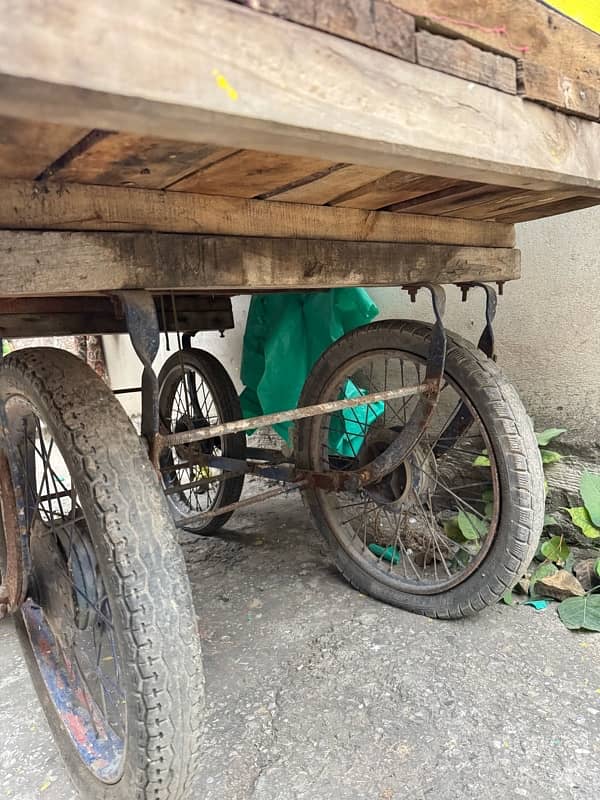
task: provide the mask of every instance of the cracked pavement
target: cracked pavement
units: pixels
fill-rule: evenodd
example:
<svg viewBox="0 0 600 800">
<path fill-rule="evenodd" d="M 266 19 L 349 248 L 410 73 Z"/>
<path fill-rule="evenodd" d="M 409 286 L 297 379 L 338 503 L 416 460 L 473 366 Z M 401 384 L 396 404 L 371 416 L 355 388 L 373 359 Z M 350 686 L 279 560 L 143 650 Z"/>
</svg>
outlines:
<svg viewBox="0 0 600 800">
<path fill-rule="evenodd" d="M 600 790 L 600 635 L 571 633 L 562 627 L 553 607 L 543 612 L 499 605 L 471 619 L 438 623 L 377 603 L 353 590 L 336 574 L 299 498 L 288 495 L 236 514 L 219 538 L 183 537 L 194 592 L 207 678 L 207 723 L 203 735 L 204 763 L 192 796 L 206 800 L 430 800 L 529 798 L 595 800 Z M 10 621 L 0 624 L 0 796 L 29 800 L 75 800 L 27 676 Z"/>
</svg>

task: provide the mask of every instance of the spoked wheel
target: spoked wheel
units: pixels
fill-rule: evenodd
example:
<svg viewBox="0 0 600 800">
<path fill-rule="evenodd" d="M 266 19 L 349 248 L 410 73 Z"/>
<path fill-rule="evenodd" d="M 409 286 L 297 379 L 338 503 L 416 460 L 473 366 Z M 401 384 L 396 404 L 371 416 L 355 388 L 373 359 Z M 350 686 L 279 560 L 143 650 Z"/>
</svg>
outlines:
<svg viewBox="0 0 600 800">
<path fill-rule="evenodd" d="M 203 705 L 202 665 L 189 584 L 169 513 L 150 462 L 127 416 L 104 383 L 79 359 L 63 351 L 44 348 L 20 351 L 4 359 L 0 368 L 0 398 L 4 403 L 19 477 L 16 488 L 23 501 L 31 561 L 27 597 L 17 617 L 17 628 L 32 678 L 57 744 L 82 797 L 107 800 L 183 798 L 197 759 L 198 734 Z"/>
<path fill-rule="evenodd" d="M 338 568 L 356 588 L 386 602 L 429 616 L 458 617 L 473 613 L 494 602 L 521 576 L 534 554 L 542 527 L 544 503 L 542 466 L 531 424 L 516 394 L 492 361 L 459 337 L 449 336 L 443 387 L 436 410 L 420 441 L 406 461 L 378 484 L 367 486 L 356 493 L 309 489 L 304 494 L 317 525 L 330 544 Z M 419 384 L 424 378 L 431 326 L 409 321 L 383 321 L 357 329 L 332 345 L 315 365 L 306 382 L 299 405 L 311 405 L 347 396 Z M 418 398 L 413 396 L 300 421 L 297 433 L 298 466 L 313 470 L 353 470 L 366 465 L 387 447 L 404 427 Z"/>
<path fill-rule="evenodd" d="M 238 396 L 232 381 L 221 363 L 213 355 L 198 349 L 184 349 L 167 359 L 159 374 L 159 403 L 161 424 L 171 434 L 240 419 L 242 415 Z M 237 502 L 242 492 L 244 477 L 226 472 L 203 464 L 202 457 L 209 455 L 245 460 L 245 436 L 239 433 L 170 448 L 161 455 L 161 469 L 165 491 L 175 518 L 181 520 Z M 209 518 L 185 528 L 198 533 L 208 533 L 223 527 L 233 512 Z"/>
</svg>

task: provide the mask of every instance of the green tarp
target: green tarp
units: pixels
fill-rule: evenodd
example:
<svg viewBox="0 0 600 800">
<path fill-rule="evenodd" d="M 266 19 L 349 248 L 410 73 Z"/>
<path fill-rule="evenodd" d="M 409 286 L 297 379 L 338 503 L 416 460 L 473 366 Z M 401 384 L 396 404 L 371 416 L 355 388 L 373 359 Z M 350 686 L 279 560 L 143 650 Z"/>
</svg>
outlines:
<svg viewBox="0 0 600 800">
<path fill-rule="evenodd" d="M 313 365 L 326 348 L 344 334 L 372 320 L 380 312 L 365 290 L 360 288 L 342 288 L 308 293 L 279 293 L 256 295 L 251 300 L 244 339 L 241 374 L 245 388 L 241 396 L 242 411 L 246 418 L 296 408 L 306 378 Z M 383 404 L 374 404 L 368 408 L 361 406 L 353 411 L 347 410 L 340 415 L 340 424 L 332 427 L 330 442 L 332 449 L 347 456 L 356 451 L 362 441 L 365 429 L 359 422 L 371 422 L 383 411 Z M 352 397 L 365 391 L 348 380 L 343 391 L 344 396 Z M 274 426 L 277 432 L 289 443 L 291 423 L 283 423 Z"/>
</svg>

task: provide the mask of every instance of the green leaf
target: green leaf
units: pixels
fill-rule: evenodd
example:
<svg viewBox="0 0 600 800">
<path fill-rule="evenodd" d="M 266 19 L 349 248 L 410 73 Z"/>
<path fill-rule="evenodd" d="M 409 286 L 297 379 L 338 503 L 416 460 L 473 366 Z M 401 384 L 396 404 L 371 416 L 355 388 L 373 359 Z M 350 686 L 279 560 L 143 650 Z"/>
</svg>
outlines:
<svg viewBox="0 0 600 800">
<path fill-rule="evenodd" d="M 570 548 L 564 541 L 562 536 L 553 536 L 551 539 L 543 543 L 541 549 L 542 554 L 550 561 L 564 563 L 568 557 L 570 552 Z"/>
<path fill-rule="evenodd" d="M 448 538 L 459 543 L 465 540 L 463 535 L 458 524 L 458 516 L 453 517 L 453 518 L 446 520 L 443 524 L 445 532 Z"/>
<path fill-rule="evenodd" d="M 484 511 L 484 516 L 489 520 L 491 520 L 493 513 L 494 509 L 494 505 L 493 502 L 489 502 L 485 504 Z"/>
<path fill-rule="evenodd" d="M 480 467 L 490 467 L 491 463 L 489 458 L 486 454 L 481 454 L 475 458 L 473 462 L 473 466 Z"/>
<path fill-rule="evenodd" d="M 558 571 L 557 567 L 552 562 L 544 562 L 533 572 L 530 579 L 529 592 L 531 597 L 535 597 L 535 583 L 543 578 L 556 574 Z"/>
<path fill-rule="evenodd" d="M 516 602 L 513 597 L 512 591 L 511 589 L 507 589 L 502 596 L 502 601 L 507 605 L 512 606 L 516 604 Z"/>
<path fill-rule="evenodd" d="M 594 526 L 600 527 L 600 475 L 595 474 L 588 472 L 584 472 L 581 477 L 580 482 L 580 490 L 584 505 Z"/>
<path fill-rule="evenodd" d="M 562 455 L 555 451 L 544 449 L 540 449 L 540 453 L 542 458 L 542 464 L 546 465 L 558 462 L 562 459 Z"/>
<path fill-rule="evenodd" d="M 536 432 L 535 435 L 539 446 L 545 446 L 549 444 L 549 442 L 566 432 L 566 429 L 553 428 L 549 428 L 541 432 Z"/>
<path fill-rule="evenodd" d="M 545 513 L 543 526 L 546 527 L 558 524 L 558 521 L 553 514 L 546 514 Z"/>
<path fill-rule="evenodd" d="M 570 629 L 583 629 L 591 631 L 600 631 L 600 595 L 593 595 L 589 594 L 582 597 L 571 597 L 561 602 L 558 607 L 558 612 L 561 620 L 566 627 Z"/>
<path fill-rule="evenodd" d="M 494 492 L 493 488 L 489 488 L 484 490 L 481 496 L 482 502 L 487 503 L 492 503 L 494 499 Z"/>
<path fill-rule="evenodd" d="M 465 539 L 470 540 L 476 540 L 483 537 L 487 534 L 488 528 L 486 522 L 470 512 L 465 512 L 461 510 L 458 515 L 457 520 L 460 530 Z"/>
<path fill-rule="evenodd" d="M 593 524 L 588 513 L 586 508 L 582 507 L 577 507 L 573 508 L 564 508 L 569 514 L 573 523 L 580 528 L 583 534 L 588 538 L 593 539 L 600 538 L 600 529 Z"/>
</svg>

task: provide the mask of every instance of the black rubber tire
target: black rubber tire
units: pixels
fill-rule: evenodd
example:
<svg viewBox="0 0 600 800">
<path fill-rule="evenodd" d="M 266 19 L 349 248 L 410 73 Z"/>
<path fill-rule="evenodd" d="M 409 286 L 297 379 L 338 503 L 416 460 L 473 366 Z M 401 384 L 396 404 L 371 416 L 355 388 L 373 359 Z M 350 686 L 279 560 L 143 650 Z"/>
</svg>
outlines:
<svg viewBox="0 0 600 800">
<path fill-rule="evenodd" d="M 181 361 L 199 372 L 209 387 L 222 422 L 236 421 L 242 418 L 242 414 L 239 397 L 230 376 L 219 360 L 211 354 L 198 348 L 183 349 L 168 358 L 159 372 L 159 411 L 161 419 L 170 418 L 170 412 L 168 400 L 173 380 L 179 382 L 181 375 Z M 213 507 L 218 508 L 238 501 L 243 490 L 244 476 L 240 475 L 221 482 L 219 493 Z M 246 460 L 246 438 L 242 432 L 221 438 L 223 457 Z M 196 533 L 208 534 L 222 528 L 235 512 L 232 511 L 185 528 Z M 169 504 L 176 518 L 177 512 L 173 505 Z"/>
<path fill-rule="evenodd" d="M 0 400 L 18 396 L 26 399 L 49 429 L 67 465 L 93 541 L 99 567 L 110 601 L 126 696 L 127 733 L 123 775 L 118 782 L 108 785 L 98 780 L 80 758 L 46 690 L 21 615 L 16 614 L 16 625 L 28 668 L 57 745 L 74 782 L 83 797 L 92 800 L 179 800 L 190 797 L 189 785 L 199 760 L 199 737 L 204 705 L 204 684 L 200 644 L 191 593 L 183 557 L 165 499 L 147 455 L 127 415 L 104 382 L 78 358 L 66 352 L 49 348 L 21 349 L 5 358 L 0 365 Z"/>
<path fill-rule="evenodd" d="M 500 478 L 500 520 L 494 539 L 485 558 L 476 570 L 461 583 L 439 594 L 420 595 L 398 590 L 374 578 L 342 546 L 330 529 L 322 510 L 320 490 L 305 490 L 304 497 L 318 528 L 329 544 L 337 568 L 356 589 L 389 604 L 432 617 L 457 618 L 473 614 L 494 603 L 521 577 L 534 556 L 542 529 L 544 512 L 544 477 L 539 451 L 530 420 L 516 392 L 493 361 L 461 337 L 449 333 L 445 373 L 461 388 L 478 413 L 490 439 Z M 392 347 L 426 359 L 432 325 L 415 321 L 387 320 L 376 322 L 353 331 L 331 345 L 314 366 L 306 381 L 299 403 L 303 406 L 322 402 L 321 393 L 334 373 L 345 362 L 361 353 Z M 301 420 L 297 427 L 297 460 L 299 468 L 318 469 L 312 443 L 319 430 L 319 417 Z"/>
</svg>

